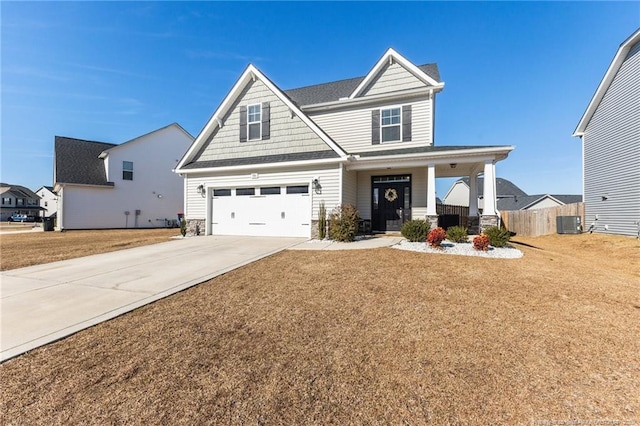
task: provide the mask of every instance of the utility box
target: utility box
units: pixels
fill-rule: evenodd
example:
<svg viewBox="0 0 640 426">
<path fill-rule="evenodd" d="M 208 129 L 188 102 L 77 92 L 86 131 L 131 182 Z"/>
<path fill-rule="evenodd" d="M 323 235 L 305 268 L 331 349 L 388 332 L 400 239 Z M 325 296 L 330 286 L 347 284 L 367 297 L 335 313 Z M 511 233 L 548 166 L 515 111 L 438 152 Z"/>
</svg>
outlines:
<svg viewBox="0 0 640 426">
<path fill-rule="evenodd" d="M 582 232 L 581 217 L 579 216 L 556 216 L 557 224 L 557 234 L 579 234 Z"/>
</svg>

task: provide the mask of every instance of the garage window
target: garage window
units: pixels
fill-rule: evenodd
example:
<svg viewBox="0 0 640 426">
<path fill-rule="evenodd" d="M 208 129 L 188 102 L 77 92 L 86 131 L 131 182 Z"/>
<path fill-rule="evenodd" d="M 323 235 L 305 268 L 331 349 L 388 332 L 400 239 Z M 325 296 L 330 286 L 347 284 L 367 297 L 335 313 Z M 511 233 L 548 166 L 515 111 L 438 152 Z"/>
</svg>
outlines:
<svg viewBox="0 0 640 426">
<path fill-rule="evenodd" d="M 216 196 L 220 197 L 225 196 L 231 196 L 231 189 L 214 189 L 213 195 Z"/>
<path fill-rule="evenodd" d="M 281 193 L 281 188 L 279 187 L 264 187 L 260 188 L 260 194 L 263 195 L 276 195 Z"/>
<path fill-rule="evenodd" d="M 308 185 L 299 185 L 295 186 L 287 186 L 286 190 L 288 195 L 289 194 L 308 194 L 309 190 L 309 189 Z"/>
<path fill-rule="evenodd" d="M 239 196 L 251 196 L 255 195 L 255 188 L 237 188 L 236 191 L 236 195 Z"/>
</svg>

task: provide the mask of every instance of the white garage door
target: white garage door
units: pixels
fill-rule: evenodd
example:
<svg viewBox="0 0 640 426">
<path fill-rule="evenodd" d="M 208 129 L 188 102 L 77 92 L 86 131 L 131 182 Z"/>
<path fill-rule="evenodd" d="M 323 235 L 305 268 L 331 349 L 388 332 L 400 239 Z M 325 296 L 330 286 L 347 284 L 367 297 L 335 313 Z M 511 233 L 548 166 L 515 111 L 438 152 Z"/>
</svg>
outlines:
<svg viewBox="0 0 640 426">
<path fill-rule="evenodd" d="M 311 199 L 308 185 L 284 185 L 282 186 L 254 187 L 222 188 L 214 189 L 212 200 L 212 234 L 217 235 L 283 236 L 300 237 L 310 237 L 311 217 Z"/>
</svg>

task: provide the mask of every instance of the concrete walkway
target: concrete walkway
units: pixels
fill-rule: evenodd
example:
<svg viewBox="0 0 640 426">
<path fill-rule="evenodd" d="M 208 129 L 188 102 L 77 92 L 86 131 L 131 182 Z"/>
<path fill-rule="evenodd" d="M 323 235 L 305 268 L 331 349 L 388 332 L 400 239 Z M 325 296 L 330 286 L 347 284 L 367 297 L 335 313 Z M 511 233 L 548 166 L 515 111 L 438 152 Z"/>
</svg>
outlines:
<svg viewBox="0 0 640 426">
<path fill-rule="evenodd" d="M 0 362 L 59 339 L 147 304 L 279 251 L 306 242 L 304 238 L 281 238 L 209 236 L 174 240 L 169 242 L 7 271 L 0 273 L 0 333 Z"/>
</svg>

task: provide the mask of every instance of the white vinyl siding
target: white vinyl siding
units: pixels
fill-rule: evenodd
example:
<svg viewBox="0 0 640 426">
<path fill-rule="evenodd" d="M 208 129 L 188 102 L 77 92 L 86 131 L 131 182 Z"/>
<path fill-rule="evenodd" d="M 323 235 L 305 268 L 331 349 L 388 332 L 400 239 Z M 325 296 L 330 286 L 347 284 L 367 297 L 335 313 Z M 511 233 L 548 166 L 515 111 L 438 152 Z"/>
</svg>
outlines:
<svg viewBox="0 0 640 426">
<path fill-rule="evenodd" d="M 344 169 L 342 172 L 343 173 L 342 184 L 342 203 L 346 203 L 351 204 L 355 206 L 357 205 L 357 172 Z"/>
<path fill-rule="evenodd" d="M 297 115 L 293 117 L 289 108 L 258 79 L 250 85 L 222 121 L 222 128 L 217 129 L 201 151 L 201 153 L 194 161 L 218 160 L 259 156 L 332 150 L 331 148 L 314 133 Z M 266 140 L 258 139 L 252 139 L 245 142 L 239 142 L 240 122 L 240 107 L 258 104 L 262 102 L 270 102 L 270 138 Z"/>
<path fill-rule="evenodd" d="M 388 107 L 388 105 L 379 105 L 354 109 L 346 109 L 325 113 L 314 113 L 311 117 L 336 143 L 349 153 L 353 153 L 391 149 L 425 146 L 431 145 L 432 139 L 432 99 L 423 98 L 404 103 L 412 106 L 412 136 L 410 141 L 387 145 L 371 145 L 372 109 L 378 109 Z"/>
<path fill-rule="evenodd" d="M 185 214 L 187 219 L 205 219 L 207 199 L 202 197 L 197 191 L 198 184 L 213 188 L 262 187 L 289 185 L 301 185 L 310 184 L 314 177 L 318 177 L 321 187 L 320 191 L 314 191 L 312 187 L 309 193 L 312 198 L 312 219 L 317 219 L 318 204 L 323 199 L 326 207 L 329 212 L 340 203 L 339 196 L 340 191 L 339 172 L 339 165 L 327 169 L 311 168 L 305 170 L 300 168 L 275 171 L 262 171 L 258 168 L 253 172 L 246 172 L 234 174 L 191 174 L 186 176 L 186 209 Z M 257 179 L 252 179 L 252 173 L 257 173 Z"/>
<path fill-rule="evenodd" d="M 428 86 L 396 62 L 385 67 L 378 76 L 365 90 L 362 96 L 382 94 L 425 87 Z"/>
<path fill-rule="evenodd" d="M 584 147 L 584 186 L 585 220 L 587 226 L 596 221 L 596 231 L 601 232 L 628 235 L 637 235 L 638 226 L 635 222 L 640 220 L 640 42 L 631 49 L 587 126 L 583 139 Z M 597 222 L 594 215 L 598 215 Z"/>
</svg>

